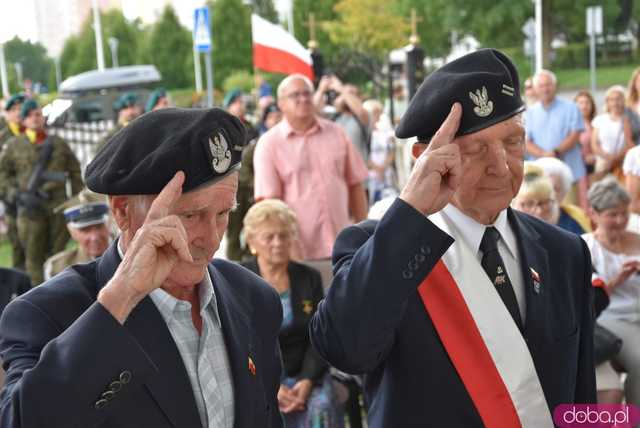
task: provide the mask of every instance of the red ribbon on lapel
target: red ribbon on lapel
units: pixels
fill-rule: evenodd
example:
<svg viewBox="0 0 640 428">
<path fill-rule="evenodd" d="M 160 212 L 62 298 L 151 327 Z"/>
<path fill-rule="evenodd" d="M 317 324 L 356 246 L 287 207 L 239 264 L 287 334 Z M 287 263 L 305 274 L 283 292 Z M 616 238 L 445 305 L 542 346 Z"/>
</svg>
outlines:
<svg viewBox="0 0 640 428">
<path fill-rule="evenodd" d="M 508 391 L 497 369 L 458 287 L 441 259 L 417 289 L 428 313 L 449 356 L 468 392 L 483 422 L 486 427 L 521 427 L 521 423 Z"/>
</svg>

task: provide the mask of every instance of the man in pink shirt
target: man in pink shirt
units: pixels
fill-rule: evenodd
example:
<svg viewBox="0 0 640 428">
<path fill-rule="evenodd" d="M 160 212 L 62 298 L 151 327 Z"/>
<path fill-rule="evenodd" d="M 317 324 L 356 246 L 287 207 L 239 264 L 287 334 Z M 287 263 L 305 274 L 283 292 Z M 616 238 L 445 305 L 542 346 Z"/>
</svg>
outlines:
<svg viewBox="0 0 640 428">
<path fill-rule="evenodd" d="M 318 259 L 330 257 L 334 241 L 338 233 L 353 221 L 357 222 L 366 218 L 367 206 L 363 183 L 367 176 L 367 168 L 360 154 L 356 151 L 344 132 L 338 125 L 317 116 L 312 102 L 313 85 L 304 75 L 294 74 L 284 79 L 277 89 L 278 104 L 284 116 L 282 121 L 262 136 L 257 145 L 254 157 L 255 183 L 255 199 L 278 198 L 287 203 L 297 214 L 299 226 L 299 238 L 303 259 Z"/>
</svg>

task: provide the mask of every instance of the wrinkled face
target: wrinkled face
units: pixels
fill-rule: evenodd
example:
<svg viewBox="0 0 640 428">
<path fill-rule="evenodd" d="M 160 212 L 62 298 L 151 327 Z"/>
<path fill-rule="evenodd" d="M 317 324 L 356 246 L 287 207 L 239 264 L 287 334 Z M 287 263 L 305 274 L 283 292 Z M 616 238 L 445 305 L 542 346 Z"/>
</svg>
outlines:
<svg viewBox="0 0 640 428">
<path fill-rule="evenodd" d="M 535 81 L 534 86 L 535 91 L 539 99 L 544 103 L 550 103 L 555 98 L 556 92 L 556 85 L 550 75 L 544 74 L 539 75 Z"/>
<path fill-rule="evenodd" d="M 453 143 L 458 145 L 460 149 L 463 173 L 460 186 L 454 195 L 452 202 L 464 212 L 477 212 L 483 216 L 493 217 L 508 206 L 517 194 L 523 178 L 524 146 L 524 128 L 519 115 L 477 132 L 456 138 Z"/>
<path fill-rule="evenodd" d="M 289 121 L 303 120 L 307 120 L 314 116 L 314 107 L 312 101 L 313 92 L 302 79 L 294 79 L 285 87 L 282 95 L 278 101 L 278 106 L 282 112 L 284 117 Z"/>
<path fill-rule="evenodd" d="M 109 244 L 109 229 L 105 223 L 103 223 L 80 228 L 68 227 L 71 237 L 77 242 L 84 252 L 86 254 L 94 258 L 101 256 L 107 248 Z"/>
<path fill-rule="evenodd" d="M 7 112 L 6 110 L 6 115 L 7 119 L 9 122 L 18 123 L 20 122 L 20 112 L 22 104 L 20 103 L 15 103 Z"/>
<path fill-rule="evenodd" d="M 589 117 L 592 113 L 592 106 L 591 102 L 589 98 L 583 95 L 577 97 L 575 101 L 583 117 Z"/>
<path fill-rule="evenodd" d="M 597 229 L 607 233 L 621 233 L 626 229 L 629 218 L 629 203 L 622 203 L 614 207 L 600 211 L 591 210 L 591 215 L 592 219 L 597 226 Z"/>
<path fill-rule="evenodd" d="M 45 123 L 45 119 L 40 108 L 35 109 L 30 111 L 26 118 L 23 120 L 23 124 L 26 128 L 34 130 L 40 130 L 44 128 Z"/>
<path fill-rule="evenodd" d="M 249 239 L 249 246 L 254 249 L 258 258 L 272 265 L 283 265 L 289 262 L 292 238 L 290 228 L 281 220 L 277 218 L 269 218 L 257 227 L 256 230 Z"/>
<path fill-rule="evenodd" d="M 190 287 L 203 280 L 208 263 L 212 260 L 214 254 L 218 249 L 228 224 L 229 213 L 236 206 L 236 195 L 238 184 L 238 173 L 232 173 L 216 183 L 198 190 L 194 190 L 181 195 L 170 211 L 170 215 L 177 215 L 187 232 L 189 249 L 193 258 L 193 262 L 180 261 L 173 269 L 163 287 L 164 289 Z M 142 210 L 133 208 L 127 235 L 131 239 L 144 222 L 151 201 L 149 201 L 146 209 Z"/>
<path fill-rule="evenodd" d="M 520 196 L 517 196 L 513 203 L 513 207 L 518 210 L 527 213 L 548 223 L 554 224 L 554 208 L 557 206 L 555 201 L 552 197 L 541 198 L 534 195 L 524 195 Z"/>
<path fill-rule="evenodd" d="M 622 114 L 624 110 L 624 96 L 621 92 L 617 91 L 613 91 L 607 96 L 606 100 L 607 112 L 617 114 Z"/>
</svg>

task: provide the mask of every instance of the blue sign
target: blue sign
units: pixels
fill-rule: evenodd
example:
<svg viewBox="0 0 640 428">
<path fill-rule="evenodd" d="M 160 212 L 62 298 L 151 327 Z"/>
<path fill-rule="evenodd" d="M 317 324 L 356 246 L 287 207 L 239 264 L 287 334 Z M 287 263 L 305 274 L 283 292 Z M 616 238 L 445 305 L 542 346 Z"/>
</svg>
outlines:
<svg viewBox="0 0 640 428">
<path fill-rule="evenodd" d="M 195 9 L 194 14 L 194 26 L 193 35 L 194 45 L 199 52 L 209 52 L 211 49 L 211 42 L 209 22 L 209 10 L 207 6 Z"/>
</svg>

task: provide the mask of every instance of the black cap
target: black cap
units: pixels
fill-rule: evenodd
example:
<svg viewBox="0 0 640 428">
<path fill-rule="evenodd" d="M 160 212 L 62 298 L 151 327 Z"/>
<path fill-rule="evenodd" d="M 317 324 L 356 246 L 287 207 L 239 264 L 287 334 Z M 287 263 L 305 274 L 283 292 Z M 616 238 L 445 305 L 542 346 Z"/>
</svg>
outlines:
<svg viewBox="0 0 640 428">
<path fill-rule="evenodd" d="M 521 98 L 519 79 L 516 68 L 506 55 L 494 49 L 481 49 L 446 64 L 429 75 L 419 88 L 396 130 L 396 137 L 401 138 L 417 137 L 422 141 L 429 141 L 445 120 L 455 102 L 462 103 L 462 117 L 456 136 L 466 135 L 483 129 L 505 120 L 524 110 L 525 106 Z"/>
<path fill-rule="evenodd" d="M 242 152 L 246 137 L 245 127 L 238 119 L 221 109 L 190 109 L 168 108 L 147 113 L 134 120 L 114 135 L 103 147 L 86 168 L 85 180 L 88 188 L 97 193 L 115 195 L 158 194 L 180 169 L 186 174 L 182 192 L 188 192 L 208 183 L 212 183 L 224 177 L 239 167 Z"/>
</svg>

